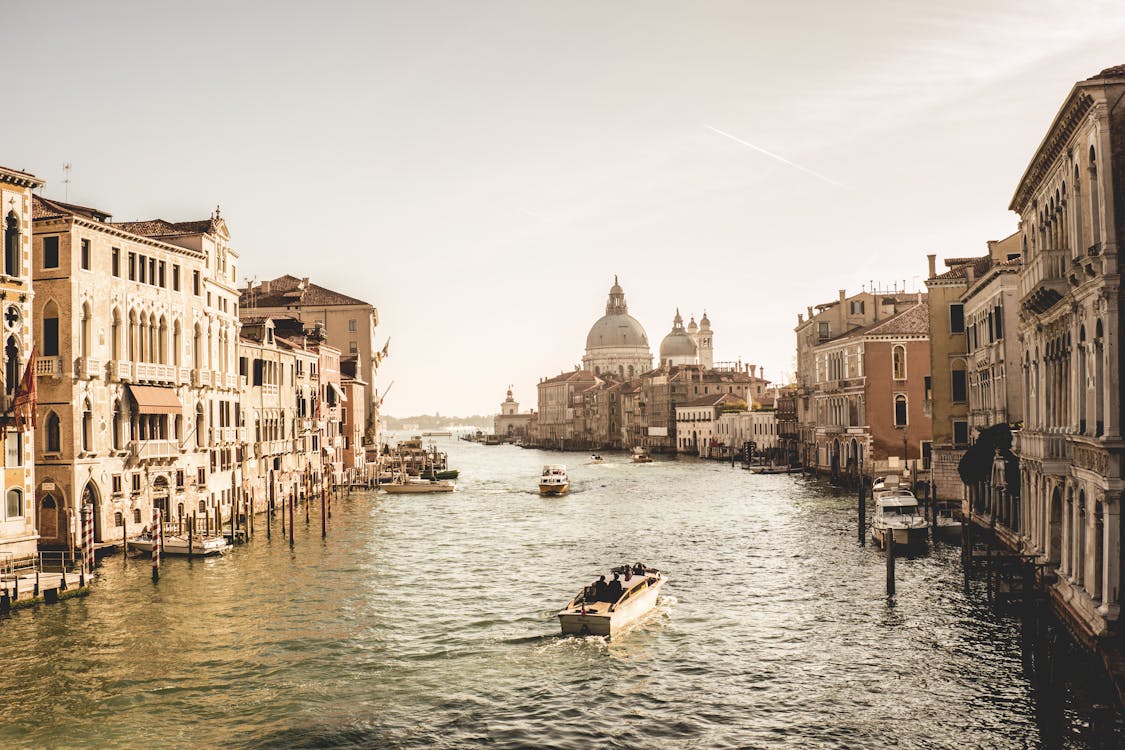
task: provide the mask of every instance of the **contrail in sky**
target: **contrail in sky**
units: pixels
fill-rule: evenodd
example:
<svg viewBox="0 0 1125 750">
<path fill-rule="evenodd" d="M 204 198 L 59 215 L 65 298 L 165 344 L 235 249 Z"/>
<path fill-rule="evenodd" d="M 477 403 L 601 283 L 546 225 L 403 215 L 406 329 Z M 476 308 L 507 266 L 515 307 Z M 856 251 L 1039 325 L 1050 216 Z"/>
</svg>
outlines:
<svg viewBox="0 0 1125 750">
<path fill-rule="evenodd" d="M 813 170 L 791 161 L 781 156 L 712 126 L 704 124 L 704 127 L 720 135 L 789 166 L 818 178 L 819 179 L 833 185 L 841 188 L 850 190 L 851 188 L 846 185 Z"/>
</svg>

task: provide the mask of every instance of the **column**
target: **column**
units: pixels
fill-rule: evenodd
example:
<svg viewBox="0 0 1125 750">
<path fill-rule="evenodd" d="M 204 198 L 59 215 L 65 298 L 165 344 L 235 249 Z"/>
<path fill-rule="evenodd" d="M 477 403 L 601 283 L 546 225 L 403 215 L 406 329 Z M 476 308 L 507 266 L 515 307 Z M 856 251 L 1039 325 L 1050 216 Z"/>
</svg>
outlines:
<svg viewBox="0 0 1125 750">
<path fill-rule="evenodd" d="M 1117 336 L 1120 321 L 1116 294 L 1106 294 L 1102 297 L 1105 308 L 1103 334 L 1103 376 L 1102 380 L 1103 416 L 1105 427 L 1105 435 L 1107 439 L 1117 439 L 1121 437 L 1118 411 L 1120 402 L 1120 391 L 1118 387 L 1119 369 L 1117 365 L 1118 359 L 1118 347 Z"/>
<path fill-rule="evenodd" d="M 1107 492 L 1103 506 L 1103 558 L 1101 610 L 1104 615 L 1114 617 L 1119 613 L 1118 590 L 1120 583 L 1120 516 L 1121 492 Z"/>
</svg>

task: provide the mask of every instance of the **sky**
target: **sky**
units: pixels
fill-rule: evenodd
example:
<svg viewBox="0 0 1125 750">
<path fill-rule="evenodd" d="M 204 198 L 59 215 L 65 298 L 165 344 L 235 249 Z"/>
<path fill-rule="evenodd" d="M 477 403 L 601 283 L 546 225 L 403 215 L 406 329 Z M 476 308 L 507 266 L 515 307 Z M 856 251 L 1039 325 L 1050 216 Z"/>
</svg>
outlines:
<svg viewBox="0 0 1125 750">
<path fill-rule="evenodd" d="M 47 181 L 44 195 L 109 210 L 116 220 L 205 218 L 219 204 L 241 258 L 242 282 L 290 273 L 373 303 L 379 310 L 378 344 L 392 339 L 377 382 L 390 415 L 495 413 L 509 383 L 524 407 L 534 406 L 537 382 L 579 364 L 589 327 L 601 316 L 615 273 L 655 352 L 677 309 L 712 319 L 716 360 L 756 363 L 775 381 L 793 372 L 796 314 L 862 286 L 923 288 L 928 252 L 943 258 L 985 253 L 986 242 L 1015 232 L 1018 220 L 1006 207 L 1027 164 L 1073 84 L 1125 60 L 1125 5 L 1117 2 L 854 0 L 850 2 L 493 1 L 310 2 L 64 2 L 17 4 L 5 10 L 5 117 L 0 132 L 0 165 L 33 172 Z"/>
</svg>

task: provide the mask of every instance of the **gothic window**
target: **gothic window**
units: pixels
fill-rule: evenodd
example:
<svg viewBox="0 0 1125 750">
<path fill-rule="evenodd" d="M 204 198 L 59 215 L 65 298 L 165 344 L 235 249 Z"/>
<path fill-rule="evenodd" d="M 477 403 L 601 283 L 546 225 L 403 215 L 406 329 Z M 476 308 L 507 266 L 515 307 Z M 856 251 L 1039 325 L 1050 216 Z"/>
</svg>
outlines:
<svg viewBox="0 0 1125 750">
<path fill-rule="evenodd" d="M 204 447 L 204 412 L 202 404 L 200 402 L 196 407 L 195 429 L 196 433 L 196 445 L 200 448 Z"/>
<path fill-rule="evenodd" d="M 17 488 L 12 488 L 6 494 L 6 517 L 10 519 L 24 516 L 23 499 L 23 491 Z"/>
<path fill-rule="evenodd" d="M 88 452 L 93 450 L 93 422 L 92 405 L 88 399 L 83 403 L 82 422 L 82 450 Z"/>
<path fill-rule="evenodd" d="M 91 335 L 92 315 L 89 303 L 84 303 L 82 307 L 81 316 L 80 342 L 81 352 L 81 356 L 88 357 L 91 355 Z"/>
<path fill-rule="evenodd" d="M 10 211 L 5 220 L 4 237 L 4 273 L 9 276 L 20 276 L 20 240 L 19 221 L 15 211 Z M 57 248 L 57 237 L 54 238 Z"/>
<path fill-rule="evenodd" d="M 1096 245 L 1101 242 L 1100 221 L 1100 215 L 1101 211 L 1099 201 L 1099 195 L 1096 156 L 1095 150 L 1091 145 L 1089 152 L 1089 196 L 1091 208 L 1091 233 L 1092 243 Z"/>
<path fill-rule="evenodd" d="M 121 450 L 122 415 L 121 404 L 119 400 L 114 402 L 113 406 L 112 423 L 112 446 L 114 450 Z"/>
<path fill-rule="evenodd" d="M 897 345 L 893 347 L 892 359 L 893 361 L 893 378 L 896 380 L 906 380 L 906 351 L 904 345 Z"/>
<path fill-rule="evenodd" d="M 18 387 L 21 375 L 20 370 L 19 349 L 15 336 L 9 336 L 4 350 L 5 360 L 5 394 L 9 397 L 13 397 Z"/>
<path fill-rule="evenodd" d="M 53 411 L 48 414 L 46 422 L 46 451 L 52 453 L 61 453 L 60 419 Z"/>
</svg>

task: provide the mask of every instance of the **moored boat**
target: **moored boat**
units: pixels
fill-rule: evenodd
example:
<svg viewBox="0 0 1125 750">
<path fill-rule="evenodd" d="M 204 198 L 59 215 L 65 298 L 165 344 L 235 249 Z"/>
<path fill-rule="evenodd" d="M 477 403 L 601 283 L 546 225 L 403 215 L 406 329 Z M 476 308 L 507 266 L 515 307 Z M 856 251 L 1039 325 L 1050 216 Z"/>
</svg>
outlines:
<svg viewBox="0 0 1125 750">
<path fill-rule="evenodd" d="M 445 492 L 453 492 L 455 488 L 454 482 L 443 480 L 432 480 L 416 478 L 409 478 L 403 481 L 378 485 L 381 490 L 390 494 L 421 494 Z"/>
<path fill-rule="evenodd" d="M 539 480 L 539 491 L 541 495 L 554 496 L 566 494 L 569 488 L 569 479 L 566 471 L 566 467 L 562 465 L 545 465 Z"/>
<path fill-rule="evenodd" d="M 226 554 L 232 549 L 232 545 L 225 536 L 214 536 L 194 537 L 189 541 L 188 536 L 166 536 L 161 546 L 161 554 L 166 555 L 178 555 L 209 556 Z M 153 548 L 153 539 L 149 534 L 128 541 L 129 547 L 147 553 L 151 553 Z"/>
<path fill-rule="evenodd" d="M 597 582 L 584 588 L 557 614 L 563 635 L 591 635 L 612 637 L 626 627 L 653 609 L 666 578 L 660 571 L 642 566 L 632 567 L 626 565 L 613 570 L 620 584 L 620 592 L 600 597 L 596 595 Z"/>
<path fill-rule="evenodd" d="M 451 480 L 459 478 L 459 469 L 443 469 L 445 470 L 427 471 L 422 473 L 421 478 L 429 480 Z"/>
<path fill-rule="evenodd" d="M 898 486 L 897 476 L 877 479 L 873 486 L 873 493 L 875 504 L 875 514 L 872 524 L 872 537 L 885 549 L 888 544 L 888 536 L 892 536 L 896 546 L 907 546 L 924 545 L 927 540 L 928 525 L 926 519 L 919 510 L 917 499 L 908 489 Z"/>
<path fill-rule="evenodd" d="M 962 531 L 962 521 L 955 517 L 950 509 L 939 509 L 934 524 L 934 532 L 936 536 L 946 540 L 956 540 L 960 538 Z"/>
</svg>

